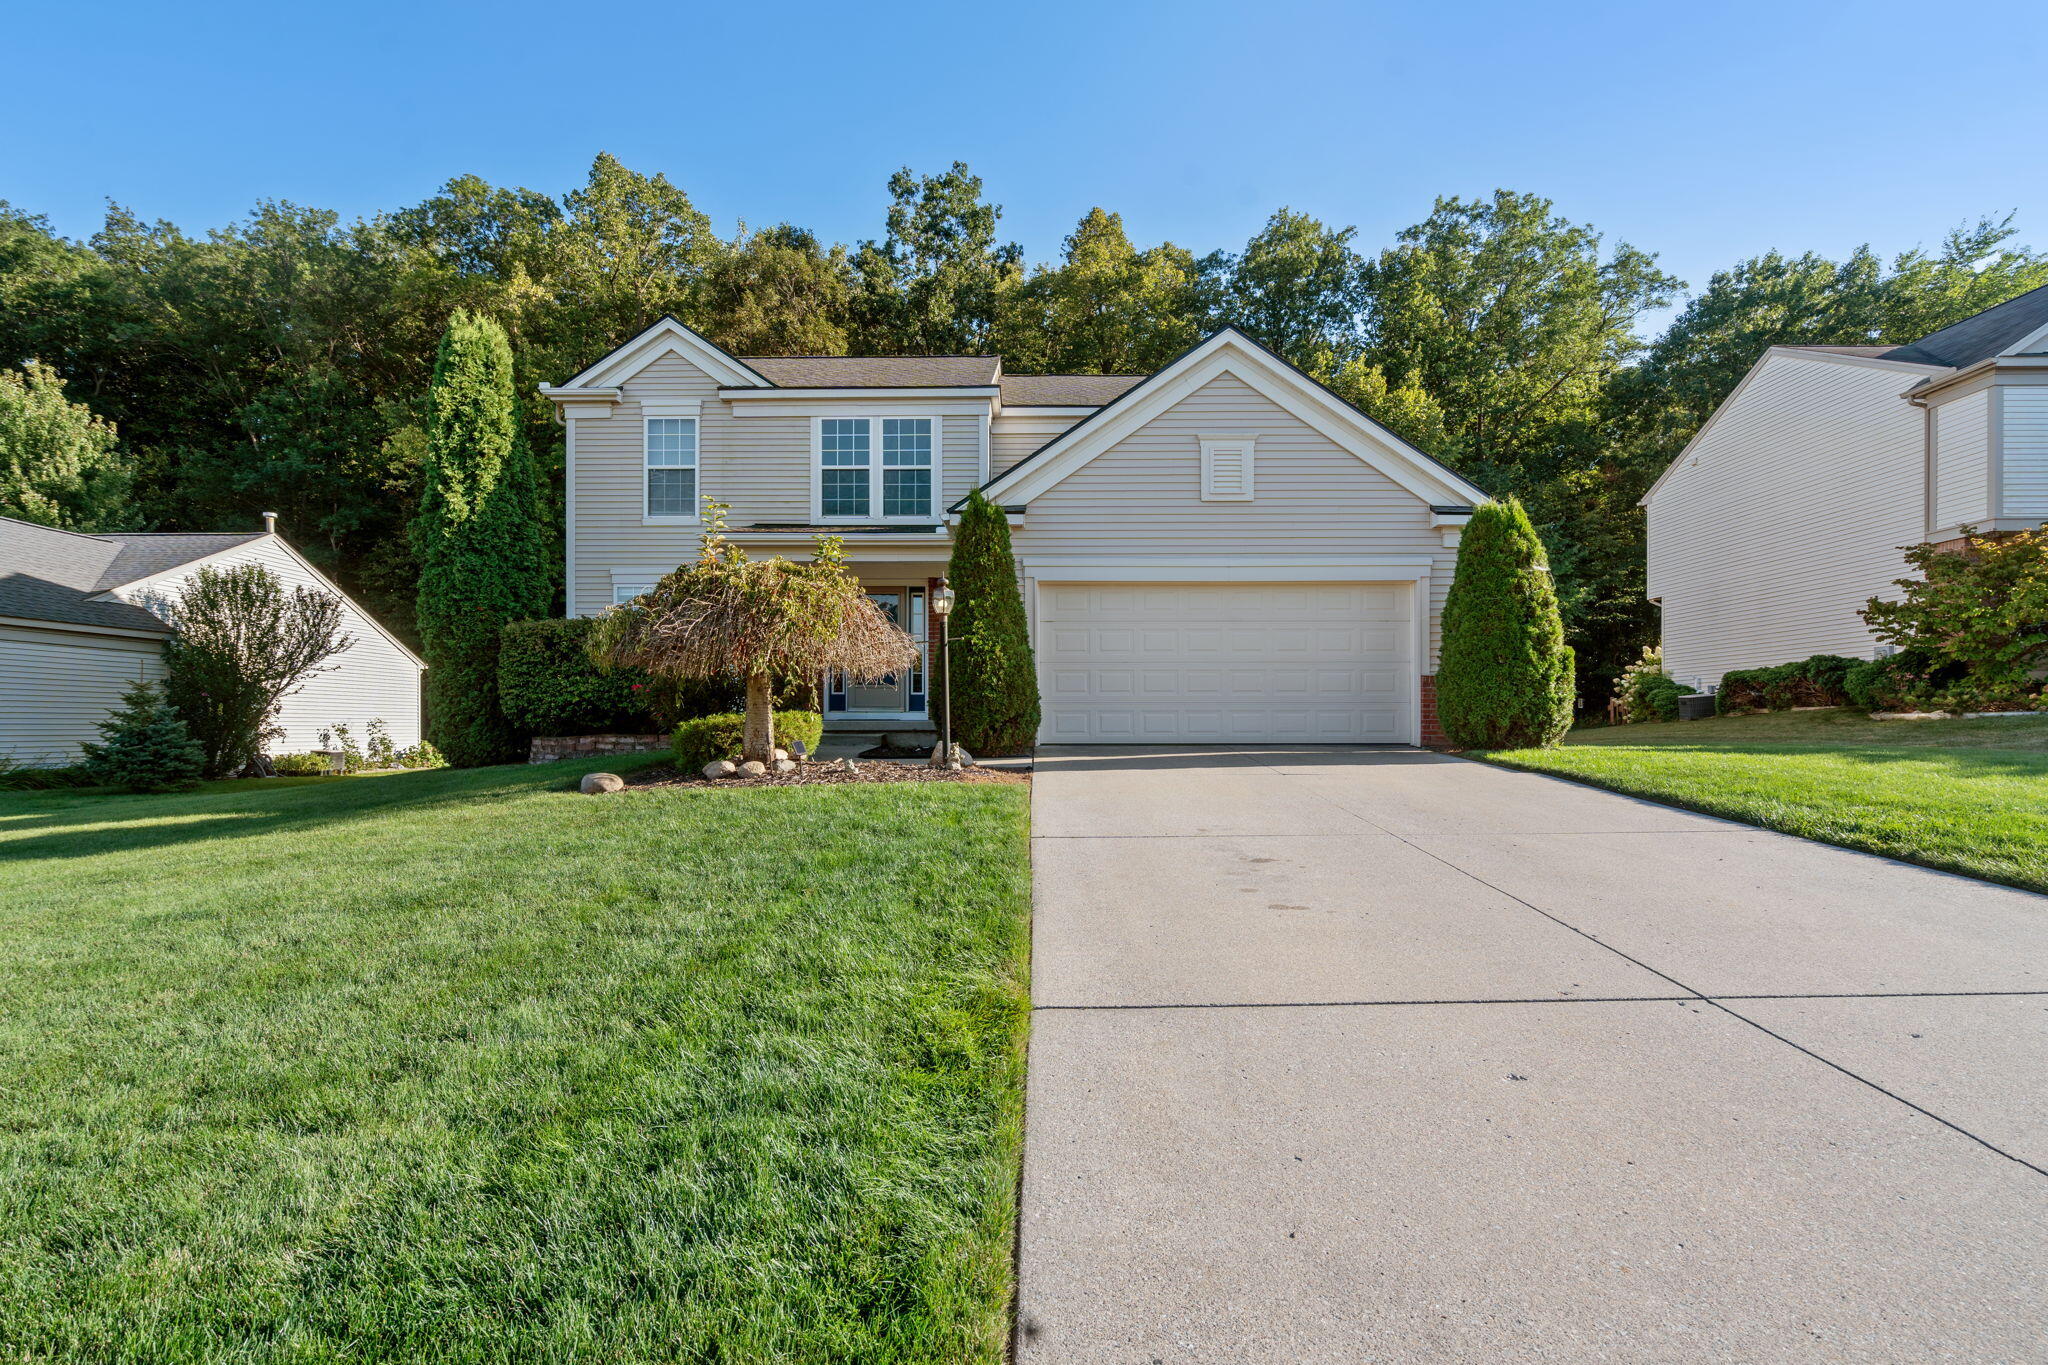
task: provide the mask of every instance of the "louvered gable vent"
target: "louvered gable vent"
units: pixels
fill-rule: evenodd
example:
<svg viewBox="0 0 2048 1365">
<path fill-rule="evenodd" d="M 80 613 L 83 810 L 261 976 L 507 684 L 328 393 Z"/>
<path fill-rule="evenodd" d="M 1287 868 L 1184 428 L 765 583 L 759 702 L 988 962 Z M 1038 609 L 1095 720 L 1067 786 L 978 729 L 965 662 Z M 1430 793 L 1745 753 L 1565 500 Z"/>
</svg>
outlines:
<svg viewBox="0 0 2048 1365">
<path fill-rule="evenodd" d="M 1250 501 L 1253 497 L 1253 465 L 1254 439 L 1250 437 L 1201 437 L 1202 499 L 1213 501 Z"/>
</svg>

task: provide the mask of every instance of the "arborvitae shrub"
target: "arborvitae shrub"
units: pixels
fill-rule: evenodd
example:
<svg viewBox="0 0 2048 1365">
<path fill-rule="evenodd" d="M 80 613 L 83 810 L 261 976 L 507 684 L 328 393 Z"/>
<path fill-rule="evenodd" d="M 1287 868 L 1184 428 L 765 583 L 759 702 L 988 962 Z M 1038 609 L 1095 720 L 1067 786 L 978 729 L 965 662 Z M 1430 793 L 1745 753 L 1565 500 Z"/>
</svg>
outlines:
<svg viewBox="0 0 2048 1365">
<path fill-rule="evenodd" d="M 950 623 L 951 649 L 952 724 L 955 740 L 973 754 L 997 755 L 1027 751 L 1033 746 L 1040 719 L 1040 703 L 1027 622 L 1017 578 L 1006 514 L 977 491 L 969 496 L 956 531 L 949 566 L 949 582 L 958 597 Z M 944 666 L 941 660 L 933 660 L 941 682 L 933 697 L 943 706 Z"/>
<path fill-rule="evenodd" d="M 1456 573 L 1443 610 L 1441 660 L 1435 684 L 1439 723 L 1451 745 L 1462 748 L 1546 747 L 1557 743 L 1570 727 L 1574 692 L 1573 654 L 1566 644 L 1543 545 L 1518 500 L 1480 504 L 1462 533 Z"/>
</svg>

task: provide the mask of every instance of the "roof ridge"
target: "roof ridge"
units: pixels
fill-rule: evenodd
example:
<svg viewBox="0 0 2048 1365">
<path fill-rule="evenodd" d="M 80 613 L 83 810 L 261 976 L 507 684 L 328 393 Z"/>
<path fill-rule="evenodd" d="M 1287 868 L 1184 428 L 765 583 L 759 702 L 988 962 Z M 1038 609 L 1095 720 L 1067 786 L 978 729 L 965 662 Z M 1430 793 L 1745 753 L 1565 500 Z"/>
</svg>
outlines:
<svg viewBox="0 0 2048 1365">
<path fill-rule="evenodd" d="M 26 519 L 0 515 L 0 521 L 33 528 L 37 530 L 84 539 L 90 539 L 103 543 L 109 543 L 107 537 L 109 533 L 88 533 L 31 521 Z"/>
</svg>

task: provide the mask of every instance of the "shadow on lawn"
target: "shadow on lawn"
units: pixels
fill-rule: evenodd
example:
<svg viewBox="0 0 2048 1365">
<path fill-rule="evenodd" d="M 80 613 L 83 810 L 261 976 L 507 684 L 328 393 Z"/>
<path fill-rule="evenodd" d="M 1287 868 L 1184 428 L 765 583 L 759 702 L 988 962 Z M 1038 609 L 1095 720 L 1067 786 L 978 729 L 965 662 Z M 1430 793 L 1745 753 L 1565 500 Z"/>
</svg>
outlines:
<svg viewBox="0 0 2048 1365">
<path fill-rule="evenodd" d="M 584 759 L 548 764 L 414 772 L 276 785 L 263 781 L 211 784 L 195 792 L 150 795 L 78 790 L 0 793 L 0 861 L 81 857 L 205 841 L 284 833 L 334 830 L 399 809 L 418 814 L 551 790 L 571 793 L 590 764 Z M 613 759 L 611 766 L 622 769 L 663 755 L 649 755 L 634 762 Z"/>
<path fill-rule="evenodd" d="M 1752 744 L 1696 744 L 1660 743 L 1640 746 L 1642 754 L 1674 754 L 1718 758 L 1732 756 L 1772 760 L 1800 757 L 1824 757 L 1844 763 L 1877 767 L 1903 763 L 1939 766 L 1951 769 L 1957 778 L 1996 777 L 2048 778 L 2048 754 L 2015 749 L 1910 747 L 1822 744 L 1764 743 Z M 1626 750 L 1626 745 L 1585 746 L 1588 751 Z"/>
</svg>

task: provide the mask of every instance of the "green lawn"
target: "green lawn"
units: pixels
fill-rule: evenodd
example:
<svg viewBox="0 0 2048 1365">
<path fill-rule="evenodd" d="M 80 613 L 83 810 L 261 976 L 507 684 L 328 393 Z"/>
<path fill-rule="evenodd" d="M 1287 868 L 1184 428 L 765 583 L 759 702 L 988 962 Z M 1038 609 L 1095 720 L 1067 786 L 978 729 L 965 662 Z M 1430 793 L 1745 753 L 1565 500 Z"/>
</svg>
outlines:
<svg viewBox="0 0 2048 1365">
<path fill-rule="evenodd" d="M 217 784 L 194 794 L 0 793 L 0 1359 L 96 1361 L 1001 1361 L 1006 1346 L 1027 1014 L 1027 800 L 1020 786 L 921 784 L 574 795 L 577 764 L 336 779 Z"/>
<path fill-rule="evenodd" d="M 1481 756 L 1503 765 L 1569 776 L 1595 785 L 1836 844 L 2048 893 L 2048 718 L 1877 722 L 1851 710 L 1827 710 L 1579 730 L 1560 749 L 1497 752 Z"/>
</svg>

